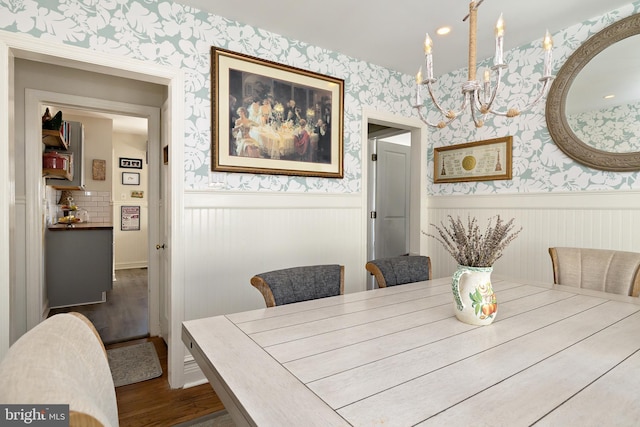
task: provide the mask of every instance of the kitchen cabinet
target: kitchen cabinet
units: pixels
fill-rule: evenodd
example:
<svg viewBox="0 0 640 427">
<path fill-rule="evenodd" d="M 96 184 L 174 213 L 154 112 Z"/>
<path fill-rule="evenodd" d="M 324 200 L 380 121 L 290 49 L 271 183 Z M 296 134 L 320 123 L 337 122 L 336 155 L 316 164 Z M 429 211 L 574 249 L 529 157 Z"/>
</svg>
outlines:
<svg viewBox="0 0 640 427">
<path fill-rule="evenodd" d="M 75 190 L 84 190 L 84 128 L 81 122 L 65 122 L 66 130 L 64 136 L 60 131 L 42 130 L 42 141 L 46 150 L 55 151 L 59 154 L 67 157 L 68 165 L 66 169 L 49 169 L 43 168 L 43 175 L 46 179 L 46 184 L 58 189 Z"/>
<path fill-rule="evenodd" d="M 93 223 L 78 223 L 72 227 L 62 224 L 56 224 L 48 227 L 45 234 L 45 277 L 50 308 L 87 304 L 105 301 L 106 291 L 111 290 L 113 285 L 113 224 Z"/>
</svg>

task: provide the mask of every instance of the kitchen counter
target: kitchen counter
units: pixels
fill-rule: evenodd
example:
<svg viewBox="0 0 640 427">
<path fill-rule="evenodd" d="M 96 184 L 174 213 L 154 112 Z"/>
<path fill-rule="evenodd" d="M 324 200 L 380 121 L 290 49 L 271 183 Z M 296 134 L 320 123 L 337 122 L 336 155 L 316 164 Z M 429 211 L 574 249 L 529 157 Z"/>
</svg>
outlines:
<svg viewBox="0 0 640 427">
<path fill-rule="evenodd" d="M 50 308 L 105 302 L 106 292 L 112 288 L 113 272 L 113 223 L 89 222 L 87 223 L 77 223 L 70 226 L 63 224 L 57 224 L 47 227 L 45 234 L 45 277 Z"/>
<path fill-rule="evenodd" d="M 88 222 L 84 223 L 76 223 L 69 225 L 70 224 L 59 223 L 48 226 L 48 229 L 52 231 L 69 230 L 90 230 L 109 229 L 113 229 L 113 224 L 105 222 Z"/>
</svg>

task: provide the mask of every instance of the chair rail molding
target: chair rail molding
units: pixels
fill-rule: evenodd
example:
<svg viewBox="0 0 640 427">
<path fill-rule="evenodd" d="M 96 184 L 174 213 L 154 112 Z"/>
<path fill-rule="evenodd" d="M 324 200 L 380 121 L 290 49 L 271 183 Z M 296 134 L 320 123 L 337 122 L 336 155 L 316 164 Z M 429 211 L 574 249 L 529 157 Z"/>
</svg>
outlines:
<svg viewBox="0 0 640 427">
<path fill-rule="evenodd" d="M 539 208 L 578 209 L 640 209 L 640 190 L 629 190 L 627 191 L 593 191 L 537 193 L 518 193 L 451 196 L 428 196 L 428 209 L 435 208 L 518 208 L 535 209 Z"/>
<path fill-rule="evenodd" d="M 362 207 L 362 202 L 360 194 L 327 194 L 305 193 L 227 192 L 216 191 L 186 190 L 185 195 L 185 208 L 240 208 L 282 209 L 283 207 L 304 208 L 321 208 L 332 207 L 348 209 L 358 209 Z"/>
</svg>

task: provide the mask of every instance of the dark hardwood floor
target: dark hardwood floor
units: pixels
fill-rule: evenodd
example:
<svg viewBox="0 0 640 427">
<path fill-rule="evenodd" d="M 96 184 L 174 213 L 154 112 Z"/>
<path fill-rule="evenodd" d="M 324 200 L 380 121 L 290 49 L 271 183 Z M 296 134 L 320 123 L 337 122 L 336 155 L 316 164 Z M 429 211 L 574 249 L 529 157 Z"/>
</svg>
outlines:
<svg viewBox="0 0 640 427">
<path fill-rule="evenodd" d="M 113 290 L 107 292 L 107 301 L 103 303 L 51 309 L 50 316 L 58 313 L 74 311 L 82 313 L 93 322 L 107 349 L 148 341 L 154 342 L 163 372 L 161 377 L 129 385 L 116 388 L 120 427 L 156 426 L 169 427 L 225 408 L 209 384 L 205 384 L 187 389 L 171 389 L 168 382 L 167 371 L 167 346 L 161 337 L 149 337 L 148 316 L 147 269 L 131 269 L 129 270 L 117 270 Z"/>
<path fill-rule="evenodd" d="M 134 269 L 116 270 L 116 279 L 113 283 L 113 290 L 107 291 L 106 302 L 52 309 L 49 316 L 63 312 L 76 311 L 86 316 L 95 326 L 105 344 L 121 342 L 149 336 L 148 315 L 148 301 L 147 268 L 142 268 Z"/>
<path fill-rule="evenodd" d="M 114 344 L 106 346 L 107 349 L 140 342 L 149 341 L 153 342 L 157 351 L 163 372 L 161 377 L 125 386 L 117 387 L 116 389 L 120 426 L 125 427 L 157 426 L 168 427 L 204 416 L 225 408 L 209 384 L 205 384 L 185 389 L 170 389 L 167 377 L 167 348 L 162 338 L 154 337 L 137 340 L 130 342 Z"/>
</svg>

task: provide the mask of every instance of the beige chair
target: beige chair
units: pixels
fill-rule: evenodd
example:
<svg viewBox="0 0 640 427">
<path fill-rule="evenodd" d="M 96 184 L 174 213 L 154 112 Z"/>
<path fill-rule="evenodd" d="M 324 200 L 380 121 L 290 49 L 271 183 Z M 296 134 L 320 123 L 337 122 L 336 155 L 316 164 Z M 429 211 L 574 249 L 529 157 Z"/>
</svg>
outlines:
<svg viewBox="0 0 640 427">
<path fill-rule="evenodd" d="M 69 404 L 69 423 L 70 427 L 83 426 L 117 427 L 119 423 L 117 403 L 114 384 L 104 345 L 93 325 L 87 318 L 78 313 L 64 313 L 55 315 L 40 323 L 20 337 L 9 349 L 5 357 L 0 364 L 0 401 L 4 404 L 36 405 L 45 404 Z"/>
<path fill-rule="evenodd" d="M 264 298 L 266 306 L 270 307 L 320 298 L 344 294 L 344 266 L 333 264 L 331 265 L 319 265 L 296 267 L 272 271 L 255 275 L 249 282 L 260 291 Z"/>
<path fill-rule="evenodd" d="M 405 255 L 397 257 L 382 258 L 366 262 L 365 269 L 375 276 L 379 288 L 404 284 L 427 280 L 430 280 L 432 275 L 430 258 L 426 256 L 414 255 Z"/>
<path fill-rule="evenodd" d="M 637 297 L 640 293 L 640 253 L 609 250 L 562 247 L 550 247 L 549 251 L 552 262 L 555 284 L 571 286 Z"/>
</svg>

